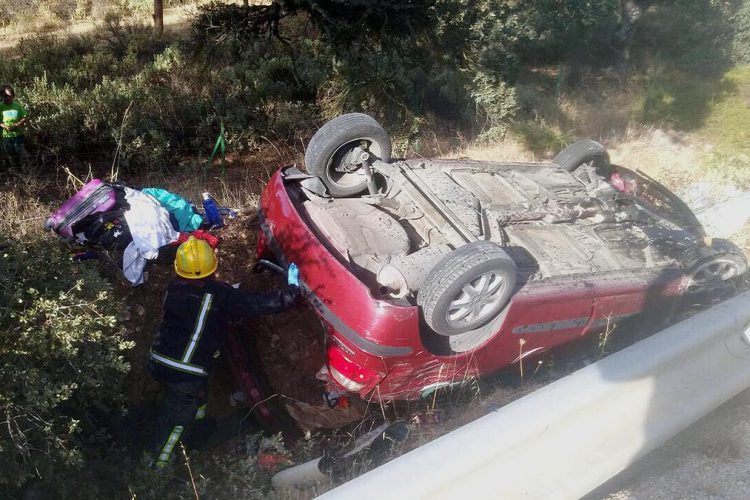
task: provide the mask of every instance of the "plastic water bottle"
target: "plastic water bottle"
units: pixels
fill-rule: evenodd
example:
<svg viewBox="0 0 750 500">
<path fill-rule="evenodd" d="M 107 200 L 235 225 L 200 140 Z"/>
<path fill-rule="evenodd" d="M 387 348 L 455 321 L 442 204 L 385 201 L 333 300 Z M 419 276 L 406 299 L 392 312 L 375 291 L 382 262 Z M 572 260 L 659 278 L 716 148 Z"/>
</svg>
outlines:
<svg viewBox="0 0 750 500">
<path fill-rule="evenodd" d="M 203 195 L 203 205 L 205 216 L 210 227 L 214 227 L 219 228 L 224 226 L 223 221 L 220 214 L 215 202 L 211 197 L 209 193 L 205 192 Z"/>
</svg>

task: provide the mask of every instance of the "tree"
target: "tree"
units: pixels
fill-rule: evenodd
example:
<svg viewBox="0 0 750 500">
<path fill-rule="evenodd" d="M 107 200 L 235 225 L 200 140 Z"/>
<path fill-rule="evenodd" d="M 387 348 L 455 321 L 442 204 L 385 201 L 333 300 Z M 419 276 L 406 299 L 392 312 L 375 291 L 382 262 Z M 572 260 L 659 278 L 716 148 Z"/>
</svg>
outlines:
<svg viewBox="0 0 750 500">
<path fill-rule="evenodd" d="M 621 25 L 613 37 L 613 43 L 618 47 L 626 47 L 629 41 L 632 37 L 635 31 L 638 21 L 642 18 L 643 14 L 649 7 L 655 3 L 655 0 L 621 0 L 620 4 L 621 18 Z"/>
<path fill-rule="evenodd" d="M 154 23 L 154 29 L 157 35 L 162 36 L 164 29 L 163 6 L 163 0 L 154 0 L 154 13 L 153 17 Z"/>
</svg>

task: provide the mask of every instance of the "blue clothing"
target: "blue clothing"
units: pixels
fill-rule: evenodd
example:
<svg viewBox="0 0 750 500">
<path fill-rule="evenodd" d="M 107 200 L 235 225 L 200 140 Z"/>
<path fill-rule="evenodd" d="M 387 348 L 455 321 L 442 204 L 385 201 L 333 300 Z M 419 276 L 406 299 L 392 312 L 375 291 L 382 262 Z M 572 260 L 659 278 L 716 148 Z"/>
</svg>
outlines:
<svg viewBox="0 0 750 500">
<path fill-rule="evenodd" d="M 203 222 L 203 217 L 195 212 L 192 206 L 189 202 L 177 195 L 160 188 L 145 188 L 140 191 L 153 197 L 164 207 L 177 222 L 178 226 L 176 229 L 181 232 L 191 232 L 197 230 Z"/>
</svg>

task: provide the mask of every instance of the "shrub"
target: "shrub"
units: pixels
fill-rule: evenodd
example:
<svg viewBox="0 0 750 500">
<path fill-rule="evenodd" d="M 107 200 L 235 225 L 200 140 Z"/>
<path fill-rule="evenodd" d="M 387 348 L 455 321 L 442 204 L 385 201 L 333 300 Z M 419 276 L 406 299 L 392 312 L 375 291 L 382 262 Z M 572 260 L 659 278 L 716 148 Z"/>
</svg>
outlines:
<svg viewBox="0 0 750 500">
<path fill-rule="evenodd" d="M 516 111 L 516 99 L 514 90 L 502 81 L 497 82 L 484 74 L 479 74 L 475 77 L 474 84 L 475 89 L 472 95 L 476 104 L 478 113 L 485 121 L 484 129 L 481 138 L 486 139 L 497 139 L 503 136 L 507 130 L 507 126 Z"/>
<path fill-rule="evenodd" d="M 679 1 L 661 1 L 643 17 L 633 38 L 633 63 L 638 67 L 658 68 L 681 71 L 701 75 L 706 79 L 718 77 L 731 65 L 731 24 L 727 21 L 730 13 L 727 7 L 730 2 L 722 2 L 711 0 L 683 0 Z"/>
<path fill-rule="evenodd" d="M 573 75 L 586 75 L 582 63 L 610 64 L 614 59 L 608 40 L 618 23 L 619 2 L 608 0 L 510 2 L 503 0 L 449 0 L 404 2 L 367 0 L 352 6 L 339 0 L 328 2 L 277 2 L 249 6 L 221 3 L 204 5 L 195 19 L 193 38 L 180 41 L 154 36 L 149 26 L 123 22 L 119 15 L 108 15 L 95 35 L 61 41 L 50 38 L 33 38 L 20 45 L 20 60 L 0 60 L 0 71 L 6 80 L 17 87 L 20 101 L 30 106 L 39 150 L 51 160 L 74 158 L 109 167 L 117 150 L 120 164 L 126 171 L 168 169 L 185 156 L 207 156 L 221 123 L 225 126 L 227 142 L 236 150 L 256 147 L 260 136 L 293 142 L 308 137 L 313 126 L 341 112 L 360 111 L 374 115 L 395 135 L 414 136 L 426 122 L 489 139 L 503 135 L 518 106 L 514 84 L 523 65 L 571 63 Z M 669 1 L 660 2 L 643 21 L 633 45 L 633 64 L 649 64 L 676 73 L 698 69 L 711 74 L 724 67 L 727 38 L 725 1 L 693 0 L 685 4 Z M 676 117 L 672 103 L 693 102 L 702 97 L 703 89 L 654 80 L 642 114 L 647 120 L 696 121 L 706 112 L 705 103 L 690 117 Z M 150 2 L 120 0 L 120 11 L 139 9 Z M 747 6 L 745 1 L 734 25 L 740 26 Z M 97 2 L 73 1 L 79 10 Z"/>
<path fill-rule="evenodd" d="M 568 144 L 572 143 L 575 139 L 568 134 L 561 132 L 555 127 L 549 126 L 543 122 L 537 121 L 535 122 L 525 122 L 517 123 L 512 126 L 512 131 L 523 143 L 530 150 L 545 157 L 551 158 L 554 153 L 559 151 Z"/>
<path fill-rule="evenodd" d="M 731 20 L 734 28 L 733 51 L 735 59 L 741 63 L 750 64 L 750 1 L 743 0 L 737 12 L 733 15 Z"/>
<path fill-rule="evenodd" d="M 411 2 L 372 2 L 352 7 L 336 0 L 315 11 L 308 2 L 249 6 L 214 3 L 203 7 L 195 20 L 195 38 L 181 42 L 155 37 L 148 26 L 124 22 L 120 14 L 105 15 L 102 28 L 92 35 L 61 41 L 50 37 L 31 38 L 20 45 L 20 60 L 0 60 L 0 71 L 8 82 L 16 86 L 20 101 L 29 107 L 33 118 L 29 146 L 42 161 L 69 163 L 73 158 L 108 168 L 117 150 L 119 165 L 125 174 L 142 168 L 151 171 L 168 168 L 184 156 L 207 155 L 222 122 L 228 142 L 235 150 L 256 147 L 260 135 L 293 141 L 306 138 L 317 123 L 343 112 L 360 111 L 374 115 L 395 135 L 416 138 L 423 123 L 446 124 L 448 128 L 484 132 L 486 138 L 502 135 L 517 105 L 512 85 L 520 65 L 536 43 L 550 58 L 559 57 L 563 49 L 551 47 L 550 40 L 574 40 L 579 44 L 593 38 L 580 33 L 596 32 L 607 0 L 598 0 L 590 13 L 580 1 L 562 7 L 556 2 L 513 2 L 482 0 L 467 5 L 459 0 L 421 1 Z M 89 12 L 98 2 L 53 0 L 63 18 L 71 12 Z M 117 1 L 118 12 L 135 11 L 150 3 L 139 0 Z M 353 21 L 352 15 L 363 16 L 362 22 Z"/>
<path fill-rule="evenodd" d="M 113 298 L 107 284 L 91 267 L 75 264 L 58 245 L 37 239 L 29 242 L 6 241 L 0 251 L 0 382 L 0 408 L 3 424 L 0 428 L 0 487 L 13 492 L 33 478 L 56 478 L 64 484 L 66 471 L 85 467 L 87 458 L 86 451 L 99 440 L 100 416 L 121 406 L 121 383 L 129 367 L 122 355 L 131 345 L 123 339 L 123 333 L 115 318 L 119 304 Z"/>
</svg>

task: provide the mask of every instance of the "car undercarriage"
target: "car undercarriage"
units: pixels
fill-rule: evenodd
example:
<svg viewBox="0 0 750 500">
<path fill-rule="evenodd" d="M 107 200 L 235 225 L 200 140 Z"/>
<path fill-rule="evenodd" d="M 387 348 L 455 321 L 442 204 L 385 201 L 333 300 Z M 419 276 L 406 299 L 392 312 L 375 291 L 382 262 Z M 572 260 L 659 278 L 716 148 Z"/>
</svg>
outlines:
<svg viewBox="0 0 750 500">
<path fill-rule="evenodd" d="M 315 193 L 315 181 L 307 182 L 305 210 L 314 226 L 342 259 L 350 264 L 378 295 L 414 299 L 430 269 L 453 250 L 469 242 L 485 240 L 501 246 L 517 265 L 520 282 L 562 275 L 595 273 L 678 265 L 679 249 L 693 246 L 700 237 L 646 210 L 632 197 L 618 191 L 598 175 L 588 185 L 571 173 L 553 164 L 510 164 L 445 160 L 414 162 L 376 163 L 375 168 L 385 185 L 384 193 L 353 198 L 335 199 Z"/>
<path fill-rule="evenodd" d="M 262 198 L 259 257 L 273 255 L 279 263 L 298 262 L 306 299 L 324 323 L 329 341 L 328 369 L 340 387 L 365 395 L 377 388 L 379 397 L 407 398 L 472 374 L 486 374 L 584 336 L 599 333 L 626 319 L 640 317 L 655 323 L 670 316 L 679 298 L 729 288 L 748 268 L 743 252 L 727 240 L 707 238 L 695 216 L 677 196 L 643 173 L 611 164 L 605 148 L 589 139 L 568 146 L 549 162 L 526 163 L 439 159 L 391 160 L 389 136 L 373 118 L 354 112 L 334 119 L 321 127 L 309 143 L 305 158 L 306 173 L 294 167 L 283 168 L 273 177 Z"/>
</svg>

